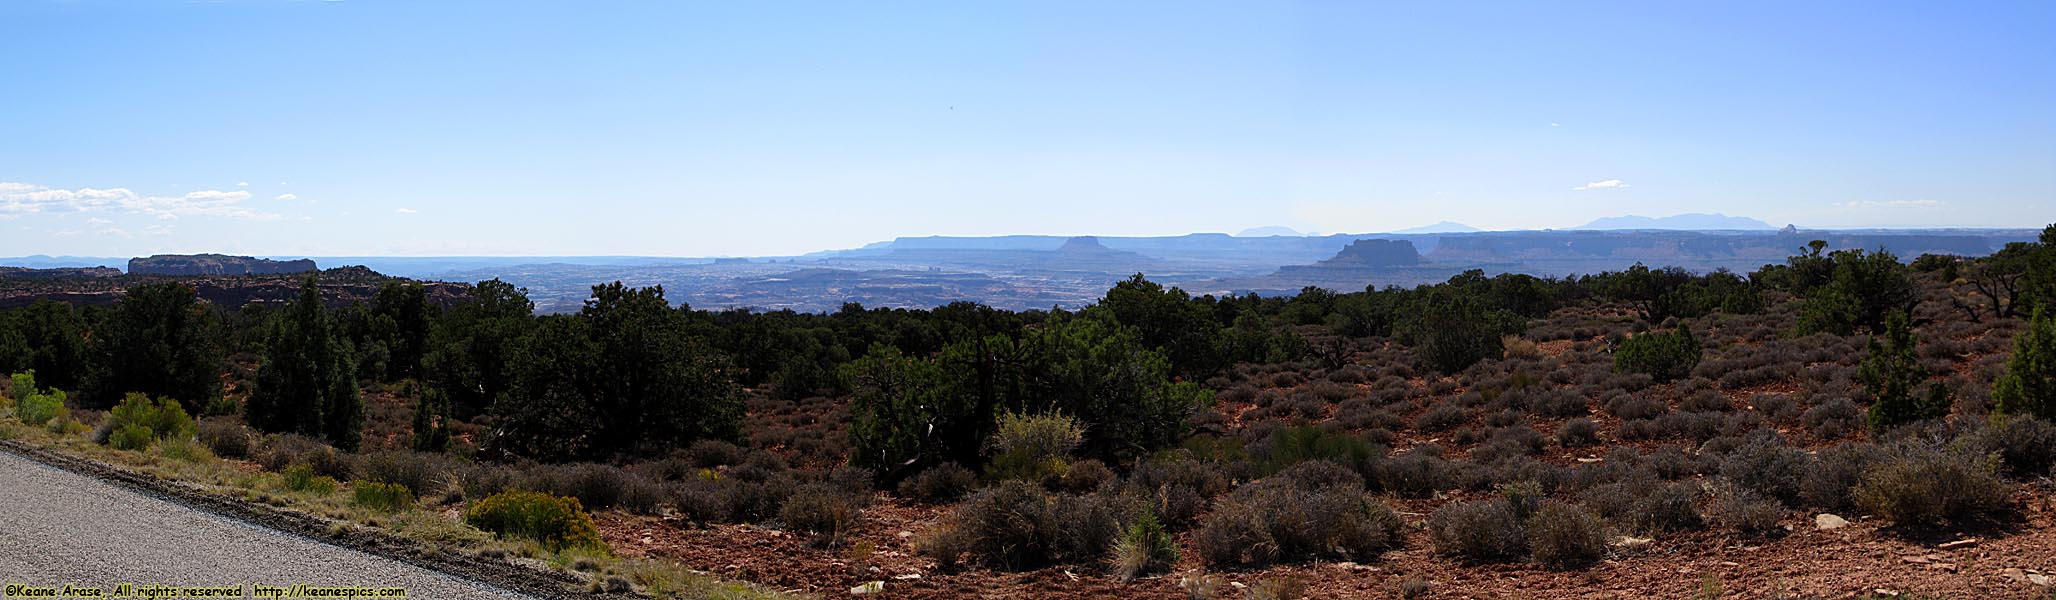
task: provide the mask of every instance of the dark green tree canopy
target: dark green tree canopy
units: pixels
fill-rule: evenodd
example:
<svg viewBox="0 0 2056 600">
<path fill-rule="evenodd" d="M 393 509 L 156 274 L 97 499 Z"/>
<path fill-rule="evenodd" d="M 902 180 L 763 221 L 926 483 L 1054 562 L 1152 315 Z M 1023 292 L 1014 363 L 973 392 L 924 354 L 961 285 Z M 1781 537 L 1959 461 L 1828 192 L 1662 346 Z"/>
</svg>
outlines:
<svg viewBox="0 0 2056 600">
<path fill-rule="evenodd" d="M 271 317 L 254 389 L 245 406 L 246 421 L 259 431 L 296 433 L 324 439 L 340 449 L 358 448 L 364 421 L 364 406 L 357 387 L 355 352 L 323 304 L 316 278 L 309 276 L 303 283 L 299 295 Z"/>
<path fill-rule="evenodd" d="M 195 413 L 222 396 L 220 376 L 226 362 L 216 315 L 196 297 L 194 289 L 182 283 L 170 282 L 134 286 L 95 329 L 88 350 L 92 364 L 80 396 L 87 406 L 111 407 L 129 392 L 176 399 L 189 412 Z"/>
</svg>

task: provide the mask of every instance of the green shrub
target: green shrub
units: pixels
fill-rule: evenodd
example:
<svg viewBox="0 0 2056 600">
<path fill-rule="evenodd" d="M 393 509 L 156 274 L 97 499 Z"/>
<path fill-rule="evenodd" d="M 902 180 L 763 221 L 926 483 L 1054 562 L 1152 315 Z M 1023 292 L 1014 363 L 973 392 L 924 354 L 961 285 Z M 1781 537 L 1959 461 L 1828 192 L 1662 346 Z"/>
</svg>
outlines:
<svg viewBox="0 0 2056 600">
<path fill-rule="evenodd" d="M 1438 553 L 1454 556 L 1477 562 L 1493 562 L 1515 559 L 1526 553 L 1527 543 L 1525 531 L 1511 504 L 1502 499 L 1451 504 L 1434 512 L 1429 519 L 1430 536 Z"/>
<path fill-rule="evenodd" d="M 2013 351 L 2008 360 L 2006 372 L 1995 381 L 1992 394 L 1996 410 L 2001 413 L 2031 415 L 2046 421 L 2056 421 L 2056 308 L 2037 308 L 2030 321 L 2028 329 L 2015 336 Z"/>
<path fill-rule="evenodd" d="M 1168 570 L 1178 559 L 1179 553 L 1175 541 L 1151 511 L 1145 510 L 1136 520 L 1124 530 L 1114 546 L 1111 561 L 1114 575 L 1123 581 L 1131 581 L 1140 575 Z"/>
<path fill-rule="evenodd" d="M 402 484 L 373 481 L 359 481 L 353 483 L 353 503 L 359 506 L 383 512 L 395 512 L 409 508 L 414 505 L 414 493 Z"/>
<path fill-rule="evenodd" d="M 1872 336 L 1867 344 L 1868 352 L 1860 367 L 1859 377 L 1874 399 L 1868 411 L 1868 425 L 1873 432 L 1881 432 L 1898 425 L 1947 415 L 1950 405 L 1947 388 L 1938 383 L 1931 386 L 1926 394 L 1916 394 L 1915 387 L 1929 375 L 1920 365 L 1916 352 L 1918 342 L 1905 313 L 1893 313 L 1888 317 L 1882 334 Z"/>
<path fill-rule="evenodd" d="M 189 438 L 163 441 L 155 445 L 155 450 L 160 456 L 184 462 L 203 462 L 215 459 L 214 455 L 202 444 Z"/>
<path fill-rule="evenodd" d="M 303 464 L 290 466 L 281 471 L 283 482 L 287 489 L 298 492 L 307 492 L 319 496 L 326 496 L 334 493 L 337 483 L 334 478 L 323 475 L 317 475 L 312 467 Z"/>
<path fill-rule="evenodd" d="M 556 496 L 543 493 L 517 490 L 503 492 L 474 503 L 465 511 L 465 522 L 477 528 L 503 536 L 533 540 L 552 552 L 568 549 L 578 549 L 604 553 L 608 551 L 591 518 L 576 498 Z"/>
<path fill-rule="evenodd" d="M 50 389 L 39 390 L 36 385 L 33 371 L 17 373 L 12 376 L 12 394 L 16 397 L 14 407 L 16 417 L 24 423 L 36 426 L 42 426 L 63 412 L 66 399 L 65 391 Z"/>
<path fill-rule="evenodd" d="M 1956 520 L 1997 511 L 2007 504 L 2010 492 L 1997 473 L 1997 457 L 1981 457 L 1923 447 L 1900 447 L 1890 456 L 1867 470 L 1854 491 L 1855 500 L 1866 511 L 1898 524 L 1915 525 L 1931 525 L 1946 520 Z"/>
<path fill-rule="evenodd" d="M 115 449 L 137 451 L 146 450 L 155 440 L 155 436 L 148 427 L 136 422 L 117 426 L 108 439 L 108 444 Z"/>
<path fill-rule="evenodd" d="M 1263 473 L 1274 473 L 1301 462 L 1321 460 L 1349 466 L 1361 465 L 1378 453 L 1368 442 L 1346 433 L 1330 431 L 1316 426 L 1300 426 L 1278 429 L 1272 433 L 1259 454 Z"/>
<path fill-rule="evenodd" d="M 105 426 L 113 428 L 107 443 L 119 449 L 142 450 L 159 440 L 189 440 L 196 434 L 198 427 L 179 402 L 168 398 L 161 398 L 154 402 L 141 393 L 130 393 L 112 410 Z"/>
<path fill-rule="evenodd" d="M 1673 333 L 1647 333 L 1624 340 L 1615 351 L 1615 368 L 1616 372 L 1648 374 L 1658 382 L 1671 381 L 1689 376 L 1700 360 L 1702 351 L 1698 342 L 1689 329 L 1680 323 Z"/>
<path fill-rule="evenodd" d="M 1070 454 L 1083 440 L 1083 429 L 1073 418 L 1060 414 L 1032 415 L 1005 413 L 998 418 L 996 430 L 990 442 L 993 455 L 988 471 L 997 478 L 1041 482 L 1060 477 L 1067 471 Z"/>
<path fill-rule="evenodd" d="M 1607 549 L 1607 536 L 1604 522 L 1582 508 L 1571 504 L 1553 500 L 1543 502 L 1527 520 L 1526 535 L 1529 548 L 1535 561 L 1553 569 L 1574 569 L 1590 565 L 1604 556 Z"/>
</svg>

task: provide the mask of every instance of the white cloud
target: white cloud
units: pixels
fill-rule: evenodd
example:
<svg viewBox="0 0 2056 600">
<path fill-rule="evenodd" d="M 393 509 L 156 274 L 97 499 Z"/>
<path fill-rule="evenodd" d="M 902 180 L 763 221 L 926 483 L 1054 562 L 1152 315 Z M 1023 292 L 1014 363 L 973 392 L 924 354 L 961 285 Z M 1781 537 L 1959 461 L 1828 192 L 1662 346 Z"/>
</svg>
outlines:
<svg viewBox="0 0 2056 600">
<path fill-rule="evenodd" d="M 237 185 L 239 187 L 249 187 L 249 182 L 245 181 L 243 182 L 238 182 Z"/>
<path fill-rule="evenodd" d="M 1864 210 L 1875 209 L 1900 209 L 1904 208 L 1917 209 L 1925 209 L 1946 207 L 1948 203 L 1940 201 L 1927 199 L 1916 199 L 1914 200 L 1859 200 L 1840 203 L 1836 206 L 1848 209 Z"/>
<path fill-rule="evenodd" d="M 298 200 L 298 195 L 291 193 L 284 193 L 275 197 L 276 200 L 283 201 L 289 201 Z"/>
<path fill-rule="evenodd" d="M 108 225 L 112 224 L 112 220 L 96 217 L 92 217 L 85 220 L 89 225 L 98 226 Z"/>
<path fill-rule="evenodd" d="M 399 208 L 394 212 L 401 214 L 415 214 L 420 212 L 416 210 L 411 208 Z"/>
<path fill-rule="evenodd" d="M 1621 180 L 1617 179 L 1606 180 L 1588 183 L 1584 185 L 1572 188 L 1575 191 L 1581 191 L 1605 189 L 1619 189 L 1631 187 Z"/>
<path fill-rule="evenodd" d="M 95 188 L 57 189 L 17 182 L 0 182 L 0 219 L 35 213 L 106 212 L 145 215 L 167 220 L 190 216 L 207 216 L 239 219 L 276 220 L 282 215 L 254 211 L 241 204 L 252 196 L 246 191 L 200 190 L 177 196 L 142 195 L 125 188 L 99 189 Z"/>
<path fill-rule="evenodd" d="M 125 238 L 133 238 L 132 234 L 123 229 L 111 227 L 107 227 L 95 231 L 96 235 L 120 237 Z"/>
</svg>

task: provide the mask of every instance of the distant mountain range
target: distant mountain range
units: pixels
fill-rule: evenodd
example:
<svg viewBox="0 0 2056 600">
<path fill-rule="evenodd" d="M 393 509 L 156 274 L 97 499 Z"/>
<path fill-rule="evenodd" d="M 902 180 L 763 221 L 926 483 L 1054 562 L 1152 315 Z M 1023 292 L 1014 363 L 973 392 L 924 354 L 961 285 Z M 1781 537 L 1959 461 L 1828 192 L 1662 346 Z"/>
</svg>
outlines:
<svg viewBox="0 0 2056 600">
<path fill-rule="evenodd" d="M 1775 226 L 1752 218 L 1719 214 L 1690 213 L 1663 217 L 1650 217 L 1635 215 L 1601 218 L 1574 229 L 1581 230 L 1674 230 L 1697 231 L 1758 230 L 1776 230 Z"/>
<path fill-rule="evenodd" d="M 634 286 L 664 285 L 670 300 L 704 308 L 745 307 L 830 312 L 851 301 L 872 307 L 925 308 L 959 300 L 1012 309 L 1076 308 L 1097 301 L 1113 283 L 1137 273 L 1195 294 L 1291 294 L 1308 285 L 1342 291 L 1443 281 L 1465 270 L 1559 276 L 1623 269 L 1638 262 L 1703 272 L 1723 268 L 1745 273 L 1783 260 L 1817 238 L 1831 248 L 1886 248 L 1905 260 L 1925 253 L 1984 256 L 2010 242 L 2035 240 L 2040 229 L 1817 230 L 1777 229 L 1756 220 L 1722 215 L 1678 215 L 1658 218 L 1636 216 L 1602 219 L 1575 230 L 1461 231 L 1474 228 L 1448 222 L 1391 233 L 1308 235 L 1285 228 L 1256 228 L 1235 236 L 1213 233 L 1150 237 L 1013 235 L 981 237 L 904 237 L 853 248 L 790 256 L 721 259 L 635 256 L 562 257 L 304 257 L 325 265 L 360 265 L 384 274 L 447 282 L 472 282 L 496 278 L 527 289 L 541 312 L 578 311 L 595 284 L 617 281 Z M 65 272 L 0 269 L 0 284 L 34 296 L 58 278 L 88 281 L 81 286 L 103 293 L 152 275 L 148 268 L 125 275 L 96 266 L 127 267 L 126 259 L 35 256 L 0 260 L 0 265 L 69 270 Z M 229 266 L 222 257 L 188 256 L 181 260 L 202 263 L 169 271 L 235 282 L 235 273 L 313 269 L 313 265 L 286 256 L 277 261 L 246 259 Z M 281 287 L 295 280 L 293 275 L 250 275 Z M 324 271 L 325 281 L 346 268 Z"/>
<path fill-rule="evenodd" d="M 1481 229 L 1461 223 L 1446 220 L 1434 224 L 1406 229 L 1392 231 L 1387 233 L 1400 234 L 1425 234 L 1448 233 L 1466 233 L 1483 231 Z"/>
</svg>

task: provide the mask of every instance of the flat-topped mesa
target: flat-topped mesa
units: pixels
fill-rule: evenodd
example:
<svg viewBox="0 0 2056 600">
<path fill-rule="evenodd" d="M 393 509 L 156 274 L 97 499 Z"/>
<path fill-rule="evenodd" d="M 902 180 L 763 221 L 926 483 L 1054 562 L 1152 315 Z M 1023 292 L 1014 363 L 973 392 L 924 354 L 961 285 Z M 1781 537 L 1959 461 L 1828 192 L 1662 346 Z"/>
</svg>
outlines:
<svg viewBox="0 0 2056 600">
<path fill-rule="evenodd" d="M 1116 251 L 1103 245 L 1096 236 L 1076 236 L 1066 240 L 1055 252 L 1067 254 L 1101 254 L 1116 253 Z"/>
<path fill-rule="evenodd" d="M 315 262 L 310 259 L 283 261 L 216 254 L 198 254 L 194 255 L 159 255 L 130 259 L 128 272 L 132 275 L 163 275 L 182 276 L 205 275 L 241 275 L 286 274 L 318 271 Z"/>
<path fill-rule="evenodd" d="M 1333 257 L 1323 262 L 1318 266 L 1349 268 L 1356 267 L 1413 266 L 1421 263 L 1420 256 L 1411 242 L 1406 240 L 1368 239 L 1359 239 L 1346 246 Z"/>
</svg>

